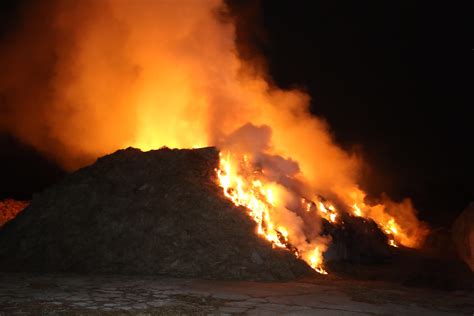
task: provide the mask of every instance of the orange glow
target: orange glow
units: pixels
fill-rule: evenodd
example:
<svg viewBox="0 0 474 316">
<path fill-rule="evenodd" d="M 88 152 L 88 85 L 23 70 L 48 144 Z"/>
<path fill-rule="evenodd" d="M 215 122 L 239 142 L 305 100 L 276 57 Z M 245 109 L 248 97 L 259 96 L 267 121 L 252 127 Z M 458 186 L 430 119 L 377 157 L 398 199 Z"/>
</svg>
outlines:
<svg viewBox="0 0 474 316">
<path fill-rule="evenodd" d="M 20 212 L 28 206 L 29 202 L 10 199 L 8 199 L 0 201 L 0 228 L 9 221 L 16 217 Z"/>
</svg>

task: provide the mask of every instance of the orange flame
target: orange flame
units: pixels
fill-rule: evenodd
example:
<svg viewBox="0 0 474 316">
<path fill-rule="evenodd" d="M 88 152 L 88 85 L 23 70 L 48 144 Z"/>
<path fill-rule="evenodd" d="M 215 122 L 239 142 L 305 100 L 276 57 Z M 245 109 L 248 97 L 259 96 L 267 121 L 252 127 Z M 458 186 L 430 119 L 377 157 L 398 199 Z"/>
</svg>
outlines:
<svg viewBox="0 0 474 316">
<path fill-rule="evenodd" d="M 304 243 L 298 243 L 294 235 L 289 232 L 293 229 L 289 223 L 279 221 L 276 215 L 279 208 L 285 208 L 281 195 L 285 193 L 285 189 L 278 184 L 265 178 L 263 169 L 256 173 L 252 168 L 248 153 L 243 155 L 240 164 L 230 158 L 232 153 L 228 152 L 226 156 L 220 155 L 220 165 L 216 170 L 219 185 L 223 188 L 224 195 L 236 205 L 246 207 L 249 214 L 257 224 L 257 233 L 262 236 L 276 247 L 289 249 L 298 257 L 304 260 L 316 271 L 322 274 L 328 274 L 324 268 L 323 253 L 327 247 L 324 242 L 311 246 Z M 386 235 L 389 246 L 396 247 L 400 244 L 410 247 L 416 246 L 416 239 L 411 238 L 403 225 L 396 222 L 395 218 L 387 213 L 385 209 L 390 203 L 399 208 L 402 204 L 386 201 L 386 205 L 379 204 L 374 206 L 369 206 L 358 199 L 351 207 L 353 216 L 370 218 L 375 221 Z M 338 211 L 334 205 L 325 199 L 319 197 L 317 204 L 303 197 L 299 197 L 302 209 L 310 214 L 315 208 L 320 216 L 337 225 Z M 359 195 L 352 194 L 352 198 L 366 196 L 360 191 L 356 191 Z M 420 231 L 423 227 L 417 227 Z"/>
<path fill-rule="evenodd" d="M 350 191 L 348 200 L 352 207 L 352 215 L 372 219 L 387 236 L 389 244 L 394 247 L 401 245 L 412 248 L 419 247 L 422 243 L 428 232 L 428 228 L 422 223 L 418 221 L 415 215 L 416 212 L 412 205 L 410 200 L 406 199 L 400 203 L 394 202 L 386 197 L 380 203 L 373 205 L 368 205 L 364 203 L 365 193 L 358 189 Z"/>
<path fill-rule="evenodd" d="M 317 246 L 310 255 L 309 259 L 309 263 L 311 267 L 319 273 L 322 274 L 328 274 L 328 272 L 324 269 L 323 264 L 323 260 L 322 253 Z"/>
<path fill-rule="evenodd" d="M 323 274 L 328 274 L 324 268 L 322 252 L 317 245 L 313 250 L 307 252 L 292 245 L 292 237 L 284 223 L 276 223 L 274 213 L 276 208 L 280 207 L 281 202 L 276 194 L 276 184 L 272 183 L 263 183 L 261 179 L 256 179 L 257 175 L 252 173 L 251 179 L 246 179 L 232 163 L 229 152 L 226 157 L 220 156 L 220 166 L 216 170 L 219 185 L 223 188 L 224 195 L 231 200 L 236 206 L 243 206 L 248 209 L 248 213 L 257 224 L 257 233 L 262 236 L 276 247 L 290 249 L 297 257 L 301 257 L 304 260 L 317 272 Z M 248 156 L 244 155 L 243 162 L 245 166 L 248 162 Z"/>
<path fill-rule="evenodd" d="M 255 179 L 250 182 L 246 181 L 242 176 L 238 175 L 232 165 L 229 153 L 226 158 L 220 158 L 220 167 L 217 171 L 219 182 L 223 189 L 225 196 L 232 200 L 236 206 L 244 206 L 249 209 L 249 214 L 257 224 L 257 233 L 263 236 L 275 246 L 282 248 L 286 248 L 286 244 L 288 241 L 288 233 L 285 227 L 280 225 L 278 228 L 272 220 L 270 211 L 275 205 L 275 197 L 272 188 L 268 185 L 264 186 L 260 180 Z"/>
<path fill-rule="evenodd" d="M 337 211 L 333 205 L 331 204 L 327 204 L 327 206 L 321 202 L 318 203 L 319 206 L 319 210 L 322 216 L 322 217 L 331 222 L 334 223 L 336 222 L 337 212 Z"/>
</svg>

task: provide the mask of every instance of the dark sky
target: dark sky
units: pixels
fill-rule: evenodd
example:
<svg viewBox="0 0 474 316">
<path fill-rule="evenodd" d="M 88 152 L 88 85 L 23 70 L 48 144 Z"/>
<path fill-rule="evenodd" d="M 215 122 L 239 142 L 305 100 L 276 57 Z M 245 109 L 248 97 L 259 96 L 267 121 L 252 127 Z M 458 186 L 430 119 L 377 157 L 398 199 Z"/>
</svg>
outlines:
<svg viewBox="0 0 474 316">
<path fill-rule="evenodd" d="M 279 87 L 303 87 L 312 97 L 312 111 L 327 120 L 338 143 L 345 148 L 359 152 L 372 168 L 364 171 L 362 184 L 373 196 L 385 191 L 393 198 L 411 197 L 420 212 L 420 217 L 436 226 L 448 223 L 474 198 L 472 141 L 473 131 L 469 108 L 473 103 L 469 93 L 472 88 L 472 26 L 461 12 L 472 12 L 472 8 L 458 8 L 414 1 L 384 1 L 343 3 L 338 1 L 286 1 L 266 0 L 261 2 L 251 1 L 229 1 L 233 13 L 237 18 L 238 46 L 242 55 L 250 59 L 263 55 L 267 61 L 270 75 Z M 31 194 L 56 181 L 63 173 L 59 168 L 39 155 L 32 149 L 3 134 L 0 138 L 0 197 L 30 198 Z M 18 1 L 0 1 L 0 38 L 12 28 L 18 7 Z"/>
</svg>

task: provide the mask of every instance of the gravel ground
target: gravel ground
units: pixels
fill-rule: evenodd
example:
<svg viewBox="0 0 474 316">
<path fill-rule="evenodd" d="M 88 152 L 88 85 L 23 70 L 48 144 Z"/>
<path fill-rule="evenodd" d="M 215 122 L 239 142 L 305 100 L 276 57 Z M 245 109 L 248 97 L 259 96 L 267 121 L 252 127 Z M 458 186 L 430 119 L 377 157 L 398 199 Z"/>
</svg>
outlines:
<svg viewBox="0 0 474 316">
<path fill-rule="evenodd" d="M 472 292 L 461 291 L 451 292 L 402 287 L 391 283 L 354 281 L 331 276 L 319 276 L 288 282 L 269 282 L 225 281 L 129 276 L 87 276 L 65 275 L 0 274 L 0 315 L 173 315 L 212 315 L 245 314 L 268 315 L 282 314 L 307 315 L 472 315 L 474 311 L 474 296 Z"/>
</svg>

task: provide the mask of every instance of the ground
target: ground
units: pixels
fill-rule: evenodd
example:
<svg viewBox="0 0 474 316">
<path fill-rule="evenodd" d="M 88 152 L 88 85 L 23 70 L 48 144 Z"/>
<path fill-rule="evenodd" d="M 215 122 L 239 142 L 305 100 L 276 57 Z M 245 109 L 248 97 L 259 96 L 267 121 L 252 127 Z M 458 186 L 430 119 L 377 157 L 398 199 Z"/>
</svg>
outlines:
<svg viewBox="0 0 474 316">
<path fill-rule="evenodd" d="M 0 274 L 0 315 L 134 315 L 174 315 L 178 314 L 199 315 L 247 314 L 270 315 L 280 314 L 315 315 L 474 315 L 474 293 L 465 291 L 448 292 L 429 289 L 403 287 L 390 283 L 350 280 L 332 276 L 315 277 L 289 282 L 257 282 L 184 279 L 142 276 L 89 276 L 67 275 Z"/>
</svg>

